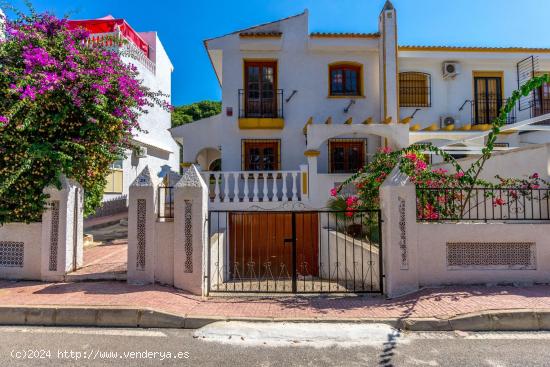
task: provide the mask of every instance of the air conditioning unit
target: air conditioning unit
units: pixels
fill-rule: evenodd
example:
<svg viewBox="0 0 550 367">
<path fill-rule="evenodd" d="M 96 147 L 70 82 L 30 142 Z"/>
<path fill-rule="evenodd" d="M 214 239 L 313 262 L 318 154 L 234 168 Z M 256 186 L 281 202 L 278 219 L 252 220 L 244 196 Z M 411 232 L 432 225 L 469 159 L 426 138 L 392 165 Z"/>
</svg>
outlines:
<svg viewBox="0 0 550 367">
<path fill-rule="evenodd" d="M 459 121 L 455 116 L 451 115 L 444 115 L 440 117 L 440 126 L 441 128 L 445 128 L 453 125 L 456 127 L 459 123 Z"/>
<path fill-rule="evenodd" d="M 138 159 L 147 157 L 147 148 L 145 147 L 139 146 L 135 148 L 133 153 L 135 158 L 139 158 Z"/>
<path fill-rule="evenodd" d="M 446 79 L 453 79 L 458 75 L 459 75 L 461 71 L 461 67 L 460 63 L 456 62 L 449 61 L 443 63 L 443 78 Z"/>
</svg>

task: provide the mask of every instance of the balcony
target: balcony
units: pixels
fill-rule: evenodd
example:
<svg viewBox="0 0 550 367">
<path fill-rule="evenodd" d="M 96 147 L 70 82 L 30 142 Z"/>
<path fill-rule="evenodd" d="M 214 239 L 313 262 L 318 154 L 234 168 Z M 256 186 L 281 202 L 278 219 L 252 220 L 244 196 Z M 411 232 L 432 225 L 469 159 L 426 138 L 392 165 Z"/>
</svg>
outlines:
<svg viewBox="0 0 550 367">
<path fill-rule="evenodd" d="M 283 106 L 283 90 L 281 89 L 261 92 L 239 89 L 238 94 L 239 128 L 244 129 L 284 129 Z"/>
<path fill-rule="evenodd" d="M 125 38 L 123 34 L 118 31 L 92 34 L 83 42 L 90 47 L 106 47 L 111 48 L 120 54 L 138 62 L 149 71 L 154 74 L 156 73 L 156 63 L 149 58 L 145 53 L 132 42 Z"/>
<path fill-rule="evenodd" d="M 468 100 L 464 102 L 464 105 L 470 104 L 471 112 L 471 126 L 479 126 L 481 125 L 486 126 L 491 124 L 498 116 L 502 107 L 507 103 L 507 99 L 499 97 L 489 97 L 487 98 L 478 98 L 474 100 Z M 517 106 L 515 106 L 508 116 L 506 124 L 513 124 L 517 122 Z"/>
</svg>

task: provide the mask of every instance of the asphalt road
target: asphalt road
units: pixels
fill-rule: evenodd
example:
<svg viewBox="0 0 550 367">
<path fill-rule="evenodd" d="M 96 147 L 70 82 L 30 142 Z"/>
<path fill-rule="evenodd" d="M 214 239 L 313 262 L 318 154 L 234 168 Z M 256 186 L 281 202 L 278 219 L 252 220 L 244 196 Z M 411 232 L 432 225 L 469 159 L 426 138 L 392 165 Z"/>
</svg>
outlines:
<svg viewBox="0 0 550 367">
<path fill-rule="evenodd" d="M 23 327 L 0 327 L 0 366 L 235 366 L 492 366 L 548 366 L 550 359 L 550 333 L 401 333 L 394 331 L 385 334 L 383 329 L 358 331 L 349 333 L 349 340 L 341 339 L 343 327 L 324 325 L 325 340 L 318 342 L 319 335 L 310 336 L 305 328 L 299 334 L 289 338 L 287 334 L 297 331 L 297 327 L 272 336 L 264 330 L 253 334 L 246 330 L 241 334 L 233 328 L 230 339 L 226 329 L 201 331 L 156 329 L 63 328 Z M 330 335 L 333 331 L 337 342 L 331 344 Z"/>
</svg>

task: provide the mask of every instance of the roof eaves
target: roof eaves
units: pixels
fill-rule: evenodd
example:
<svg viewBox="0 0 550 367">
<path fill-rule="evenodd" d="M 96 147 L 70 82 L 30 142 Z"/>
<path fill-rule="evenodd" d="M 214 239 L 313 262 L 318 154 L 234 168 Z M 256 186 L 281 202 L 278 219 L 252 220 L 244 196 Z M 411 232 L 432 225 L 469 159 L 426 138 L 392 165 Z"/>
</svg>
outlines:
<svg viewBox="0 0 550 367">
<path fill-rule="evenodd" d="M 498 47 L 476 46 L 436 46 L 414 45 L 401 45 L 398 47 L 399 51 L 438 51 L 461 52 L 509 52 L 520 53 L 524 52 L 545 53 L 550 53 L 550 48 L 540 48 L 518 47 Z"/>
<path fill-rule="evenodd" d="M 380 32 L 368 33 L 364 33 L 344 32 L 312 32 L 309 37 L 320 38 L 380 38 Z"/>
<path fill-rule="evenodd" d="M 238 30 L 219 36 L 210 38 L 205 40 L 205 42 L 225 37 L 226 36 L 232 35 L 245 32 L 255 28 L 268 25 L 287 20 L 293 18 L 301 16 L 307 13 L 307 9 L 302 12 L 288 17 L 273 21 L 261 24 L 256 25 L 242 29 Z"/>
</svg>

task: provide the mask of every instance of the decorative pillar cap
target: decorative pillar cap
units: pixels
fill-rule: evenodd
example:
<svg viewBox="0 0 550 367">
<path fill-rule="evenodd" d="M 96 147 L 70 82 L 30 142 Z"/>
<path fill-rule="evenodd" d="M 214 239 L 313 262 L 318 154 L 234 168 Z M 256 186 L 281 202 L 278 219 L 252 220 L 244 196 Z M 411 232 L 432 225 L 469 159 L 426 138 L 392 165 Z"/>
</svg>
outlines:
<svg viewBox="0 0 550 367">
<path fill-rule="evenodd" d="M 305 156 L 308 157 L 316 157 L 320 155 L 320 151 L 318 150 L 306 150 L 304 153 Z"/>
<path fill-rule="evenodd" d="M 133 187 L 143 187 L 154 186 L 150 171 L 148 166 L 145 166 L 143 170 L 141 172 L 136 178 L 130 186 Z"/>
<path fill-rule="evenodd" d="M 202 187 L 206 188 L 206 184 L 202 178 L 196 166 L 197 165 L 192 164 L 183 174 L 181 178 L 175 186 L 175 188 L 192 187 L 200 188 Z"/>
</svg>

